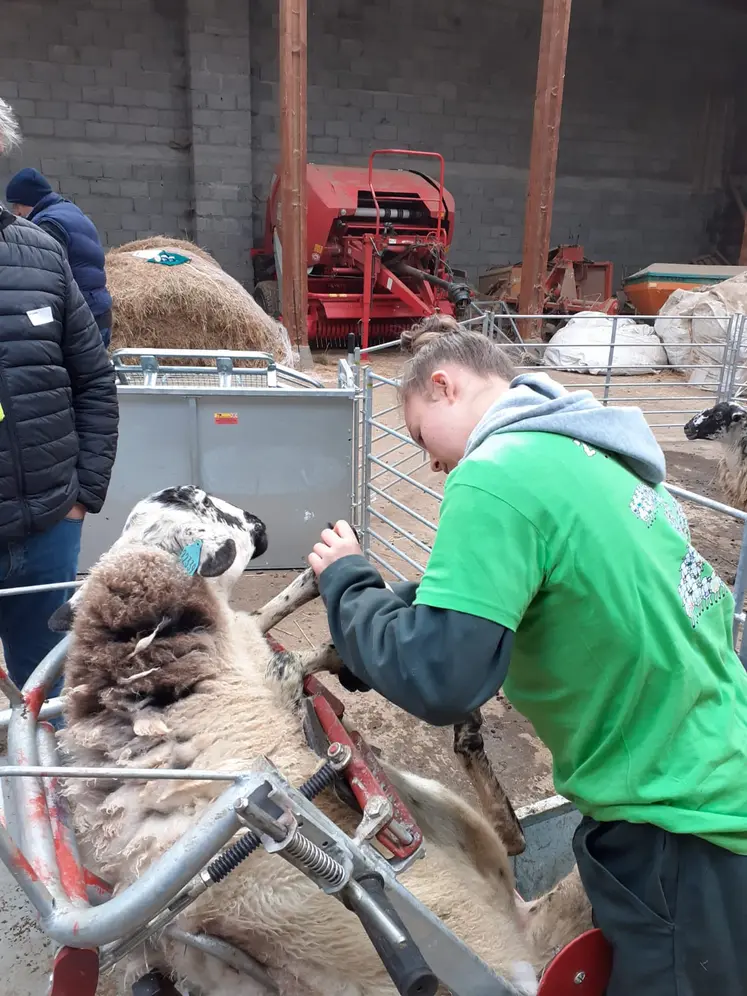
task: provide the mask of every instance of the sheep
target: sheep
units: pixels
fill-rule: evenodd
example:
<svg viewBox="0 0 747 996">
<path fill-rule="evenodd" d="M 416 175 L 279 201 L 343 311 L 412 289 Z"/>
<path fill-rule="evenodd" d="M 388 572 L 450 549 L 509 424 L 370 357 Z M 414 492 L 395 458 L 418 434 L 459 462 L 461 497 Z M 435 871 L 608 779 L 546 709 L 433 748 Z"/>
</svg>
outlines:
<svg viewBox="0 0 747 996">
<path fill-rule="evenodd" d="M 716 439 L 722 442 L 722 452 L 715 477 L 715 484 L 723 491 L 726 502 L 740 509 L 747 509 L 747 427 L 745 423 L 747 416 L 747 408 L 734 402 L 722 402 L 711 408 L 706 409 L 688 421 L 684 428 L 685 434 L 689 440 L 704 439 Z"/>
<path fill-rule="evenodd" d="M 257 518 L 194 489 L 169 489 L 170 497 L 151 496 L 134 508 L 122 536 L 97 564 L 65 612 L 74 634 L 65 670 L 63 747 L 74 764 L 243 770 L 257 755 L 268 755 L 288 779 L 297 786 L 318 768 L 318 757 L 306 746 L 299 709 L 304 676 L 318 670 L 338 671 L 340 663 L 331 645 L 302 653 L 274 652 L 263 635 L 285 615 L 317 593 L 308 571 L 256 614 L 232 612 L 227 603 L 233 581 L 267 545 L 265 527 Z M 536 993 L 536 975 L 556 949 L 591 925 L 577 873 L 563 887 L 577 897 L 571 917 L 558 917 L 548 929 L 548 903 L 519 904 L 505 847 L 489 822 L 441 784 L 387 766 L 387 772 L 428 839 L 426 856 L 405 872 L 403 883 L 496 970 L 514 982 L 519 993 Z M 260 851 L 181 914 L 176 925 L 192 932 L 205 932 L 241 947 L 265 966 L 282 996 L 391 996 L 395 988 L 355 917 L 284 861 Z M 119 891 L 184 833 L 221 791 L 213 782 L 118 782 L 67 780 L 84 861 Z M 212 996 L 251 996 L 263 992 L 250 980 L 163 935 L 126 959 L 125 968 L 130 979 L 153 969 L 184 980 Z M 358 817 L 328 792 L 316 804 L 351 836 Z M 182 553 L 201 541 L 203 547 L 191 558 Z"/>
</svg>

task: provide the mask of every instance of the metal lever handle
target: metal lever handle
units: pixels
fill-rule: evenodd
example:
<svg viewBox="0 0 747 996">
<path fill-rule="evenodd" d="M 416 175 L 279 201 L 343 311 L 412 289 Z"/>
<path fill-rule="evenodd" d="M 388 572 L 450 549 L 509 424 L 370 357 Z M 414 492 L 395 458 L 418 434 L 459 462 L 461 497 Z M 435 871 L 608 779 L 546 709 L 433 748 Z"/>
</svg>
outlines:
<svg viewBox="0 0 747 996">
<path fill-rule="evenodd" d="M 439 981 L 430 969 L 386 895 L 381 878 L 372 874 L 350 882 L 343 891 L 342 898 L 346 906 L 356 913 L 401 996 L 435 996 L 439 986 Z"/>
</svg>

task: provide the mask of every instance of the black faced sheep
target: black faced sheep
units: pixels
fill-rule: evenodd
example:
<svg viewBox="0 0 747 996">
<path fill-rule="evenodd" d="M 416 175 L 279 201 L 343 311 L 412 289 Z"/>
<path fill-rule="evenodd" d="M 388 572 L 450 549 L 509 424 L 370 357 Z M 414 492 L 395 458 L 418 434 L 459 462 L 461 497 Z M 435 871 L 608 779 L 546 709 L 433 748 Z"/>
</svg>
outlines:
<svg viewBox="0 0 747 996">
<path fill-rule="evenodd" d="M 255 615 L 234 612 L 227 603 L 231 585 L 267 541 L 261 521 L 196 489 L 177 489 L 153 496 L 135 507 L 122 537 L 98 563 L 68 609 L 74 635 L 65 670 L 66 692 L 64 746 L 74 764 L 242 771 L 260 754 L 269 757 L 292 784 L 300 785 L 318 768 L 319 758 L 306 744 L 299 707 L 304 677 L 315 670 L 336 670 L 340 664 L 331 645 L 301 653 L 274 653 L 263 634 L 317 590 L 309 571 Z M 495 970 L 513 982 L 519 994 L 537 993 L 536 975 L 556 949 L 590 926 L 590 913 L 576 874 L 564 882 L 561 893 L 573 895 L 566 915 L 551 905 L 518 903 L 504 843 L 487 820 L 440 784 L 386 767 L 388 773 L 425 833 L 427 853 L 401 876 L 404 884 Z M 260 849 L 234 873 L 205 893 L 176 920 L 178 928 L 227 940 L 262 962 L 282 996 L 393 996 L 395 988 L 357 919 L 291 865 Z M 180 837 L 221 791 L 216 782 L 95 782 L 70 778 L 68 788 L 85 862 L 119 891 Z M 251 996 L 264 990 L 215 960 L 162 935 L 124 963 L 130 979 L 154 968 L 184 980 L 211 996 Z M 359 818 L 331 793 L 323 793 L 316 804 L 351 836 Z"/>
<path fill-rule="evenodd" d="M 685 434 L 689 440 L 719 440 L 722 444 L 722 451 L 714 482 L 723 493 L 726 502 L 739 509 L 747 509 L 747 408 L 735 402 L 723 402 L 694 416 L 684 427 Z"/>
</svg>

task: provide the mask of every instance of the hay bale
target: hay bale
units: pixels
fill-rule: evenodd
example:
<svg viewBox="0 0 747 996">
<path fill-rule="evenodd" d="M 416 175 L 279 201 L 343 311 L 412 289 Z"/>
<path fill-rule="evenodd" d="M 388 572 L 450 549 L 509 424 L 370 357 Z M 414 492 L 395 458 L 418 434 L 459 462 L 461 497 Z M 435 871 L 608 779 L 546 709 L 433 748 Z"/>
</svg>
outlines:
<svg viewBox="0 0 747 996">
<path fill-rule="evenodd" d="M 209 254 L 188 242 L 162 236 L 128 243 L 108 252 L 106 258 L 107 283 L 113 300 L 112 349 L 127 347 L 198 349 L 257 350 L 272 354 L 278 362 L 291 366 L 296 364 L 286 329 L 263 311 L 246 290 L 223 270 Z M 173 266 L 159 265 L 136 255 L 135 251 L 159 248 L 174 251 L 189 257 L 189 262 Z M 201 365 L 212 365 L 206 359 Z"/>
<path fill-rule="evenodd" d="M 216 266 L 220 266 L 210 252 L 189 241 L 163 236 L 153 236 L 127 243 L 109 250 L 109 254 L 113 255 L 138 251 L 162 248 L 169 248 L 191 257 L 196 256 Z"/>
</svg>

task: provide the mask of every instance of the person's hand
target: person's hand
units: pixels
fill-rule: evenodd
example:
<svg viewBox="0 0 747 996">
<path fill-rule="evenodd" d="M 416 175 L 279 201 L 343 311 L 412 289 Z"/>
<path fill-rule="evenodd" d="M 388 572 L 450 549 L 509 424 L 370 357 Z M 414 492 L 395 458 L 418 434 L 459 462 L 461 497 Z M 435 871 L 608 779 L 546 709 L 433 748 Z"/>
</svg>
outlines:
<svg viewBox="0 0 747 996">
<path fill-rule="evenodd" d="M 85 507 L 82 504 L 78 503 L 73 506 L 65 517 L 65 519 L 75 521 L 80 521 L 85 518 L 87 511 Z"/>
<path fill-rule="evenodd" d="M 308 558 L 308 563 L 318 578 L 329 565 L 347 556 L 363 554 L 354 530 L 345 520 L 339 520 L 332 529 L 326 529 L 322 532 L 320 542 L 316 544 Z"/>
</svg>

